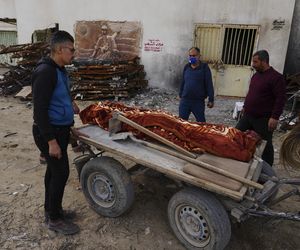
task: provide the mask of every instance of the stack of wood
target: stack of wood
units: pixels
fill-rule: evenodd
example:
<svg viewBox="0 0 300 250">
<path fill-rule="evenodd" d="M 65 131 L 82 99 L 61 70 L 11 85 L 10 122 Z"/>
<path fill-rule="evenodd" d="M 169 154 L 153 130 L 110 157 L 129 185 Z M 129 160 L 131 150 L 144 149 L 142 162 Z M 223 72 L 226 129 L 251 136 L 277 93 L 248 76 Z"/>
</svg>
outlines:
<svg viewBox="0 0 300 250">
<path fill-rule="evenodd" d="M 137 93 L 137 91 L 147 86 L 147 81 L 143 78 L 145 78 L 144 66 L 140 64 L 138 58 L 133 60 L 105 63 L 88 63 L 82 64 L 77 62 L 75 70 L 70 73 L 71 79 L 73 83 L 72 94 L 76 99 L 95 100 L 105 98 L 110 98 L 127 97 L 132 96 Z"/>
<path fill-rule="evenodd" d="M 134 59 L 135 60 L 102 62 L 96 61 L 76 61 L 74 67 L 69 68 L 71 80 L 73 84 L 72 90 L 72 94 L 76 99 L 87 100 L 96 100 L 101 98 L 124 97 L 128 97 L 133 95 L 139 90 L 146 87 L 148 81 L 144 80 L 145 74 L 143 65 L 139 64 L 138 58 Z M 39 42 L 37 43 L 15 45 L 4 48 L 0 50 L 0 54 L 10 54 L 11 59 L 17 59 L 17 65 L 5 65 L 9 70 L 0 79 L 0 95 L 14 95 L 24 88 L 31 85 L 31 75 L 38 61 L 49 53 L 49 44 L 44 42 Z M 30 89 L 25 91 L 30 93 Z"/>
<path fill-rule="evenodd" d="M 286 86 L 287 94 L 289 95 L 293 95 L 299 91 L 300 89 L 300 72 L 298 73 L 297 73 L 287 77 L 287 88 Z"/>
<path fill-rule="evenodd" d="M 10 54 L 11 59 L 17 59 L 17 65 L 4 65 L 10 70 L 5 73 L 0 81 L 0 95 L 12 95 L 18 92 L 25 86 L 29 86 L 31 83 L 31 75 L 37 63 L 41 58 L 49 53 L 49 44 L 42 42 L 37 43 L 23 44 L 17 45 L 13 45 L 0 50 L 0 54 Z"/>
</svg>

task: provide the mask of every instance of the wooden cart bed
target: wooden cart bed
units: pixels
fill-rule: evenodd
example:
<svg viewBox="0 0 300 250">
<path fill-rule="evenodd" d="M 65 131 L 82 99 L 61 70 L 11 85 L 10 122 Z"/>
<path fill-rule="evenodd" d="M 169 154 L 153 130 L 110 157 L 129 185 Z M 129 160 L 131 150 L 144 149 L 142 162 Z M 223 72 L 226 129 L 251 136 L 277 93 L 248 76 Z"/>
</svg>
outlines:
<svg viewBox="0 0 300 250">
<path fill-rule="evenodd" d="M 109 132 L 104 130 L 98 126 L 94 125 L 88 125 L 77 129 L 90 137 L 80 137 L 80 140 L 99 149 L 103 150 L 145 166 L 165 174 L 170 177 L 205 189 L 215 193 L 229 197 L 235 200 L 242 200 L 247 191 L 247 187 L 241 183 L 188 162 L 179 158 L 146 146 L 134 141 L 129 138 L 124 140 L 114 140 L 109 136 Z M 257 181 L 259 175 L 261 170 L 261 161 L 259 157 L 255 157 L 248 163 L 226 158 L 219 157 L 206 153 L 204 153 L 196 158 L 202 161 L 253 181 Z"/>
</svg>

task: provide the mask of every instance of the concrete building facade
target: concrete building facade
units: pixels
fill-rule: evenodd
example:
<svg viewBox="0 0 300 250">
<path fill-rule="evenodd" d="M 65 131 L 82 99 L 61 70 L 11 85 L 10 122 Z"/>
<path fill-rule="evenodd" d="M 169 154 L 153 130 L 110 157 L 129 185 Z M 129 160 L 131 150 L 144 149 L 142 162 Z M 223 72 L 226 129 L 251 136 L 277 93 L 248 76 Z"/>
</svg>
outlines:
<svg viewBox="0 0 300 250">
<path fill-rule="evenodd" d="M 257 41 L 252 50 L 267 49 L 270 54 L 270 61 L 274 68 L 281 72 L 283 71 L 288 44 L 294 8 L 295 0 L 228 0 L 224 1 L 216 0 L 191 0 L 187 1 L 179 0 L 153 0 L 149 1 L 131 0 L 120 1 L 116 0 L 105 1 L 101 0 L 91 0 L 87 1 L 77 0 L 54 0 L 50 1 L 42 0 L 0 0 L 0 18 L 9 15 L 17 18 L 18 38 L 18 43 L 26 43 L 31 41 L 31 35 L 35 30 L 53 27 L 55 23 L 59 23 L 59 28 L 74 34 L 74 25 L 76 21 L 84 20 L 88 21 L 97 20 L 122 21 L 137 21 L 142 23 L 142 41 L 140 47 L 140 56 L 145 68 L 150 86 L 156 86 L 166 88 L 174 88 L 179 86 L 183 67 L 187 60 L 187 50 L 195 44 L 195 28 L 197 24 L 215 24 L 254 25 L 258 26 Z M 153 51 L 145 50 L 145 44 L 152 40 L 159 41 L 161 47 L 159 51 Z M 239 80 L 244 89 L 248 82 L 250 74 L 250 66 L 246 77 Z M 226 79 L 225 89 L 233 78 L 220 77 L 221 81 Z M 7 7 L 11 12 L 1 11 Z M 241 96 L 245 94 L 243 89 Z"/>
</svg>

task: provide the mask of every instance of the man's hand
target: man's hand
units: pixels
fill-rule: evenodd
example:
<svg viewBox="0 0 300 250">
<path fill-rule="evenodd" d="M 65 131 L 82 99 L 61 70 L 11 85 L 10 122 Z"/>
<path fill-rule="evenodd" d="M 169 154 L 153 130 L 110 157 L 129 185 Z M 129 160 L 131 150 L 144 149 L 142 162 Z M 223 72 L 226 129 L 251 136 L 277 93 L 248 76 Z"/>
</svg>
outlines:
<svg viewBox="0 0 300 250">
<path fill-rule="evenodd" d="M 278 120 L 274 119 L 275 118 L 270 118 L 268 122 L 268 127 L 269 131 L 274 131 L 276 128 L 278 124 Z"/>
<path fill-rule="evenodd" d="M 55 157 L 55 158 L 59 159 L 63 156 L 62 155 L 61 149 L 56 140 L 57 139 L 53 139 L 53 140 L 48 141 L 49 149 L 49 154 L 51 157 Z"/>
<path fill-rule="evenodd" d="M 73 107 L 73 110 L 75 114 L 79 114 L 80 110 L 80 109 L 77 104 L 73 101 L 72 103 Z"/>
<path fill-rule="evenodd" d="M 208 108 L 213 108 L 214 104 L 213 102 L 208 102 L 207 105 Z"/>
</svg>

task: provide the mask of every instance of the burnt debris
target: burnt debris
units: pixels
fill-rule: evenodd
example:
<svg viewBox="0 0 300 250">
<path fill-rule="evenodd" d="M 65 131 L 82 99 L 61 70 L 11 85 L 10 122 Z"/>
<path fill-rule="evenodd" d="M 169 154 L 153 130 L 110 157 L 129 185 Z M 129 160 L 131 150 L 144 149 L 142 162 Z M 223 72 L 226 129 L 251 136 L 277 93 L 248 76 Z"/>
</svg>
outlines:
<svg viewBox="0 0 300 250">
<path fill-rule="evenodd" d="M 74 62 L 75 67 L 70 70 L 70 74 L 72 82 L 72 94 L 75 99 L 93 100 L 107 98 L 126 97 L 130 97 L 136 94 L 140 90 L 146 88 L 147 84 L 147 80 L 145 80 L 145 75 L 144 66 L 139 63 L 139 58 L 134 58 L 136 59 L 121 61 L 90 61 L 86 62 L 78 61 Z"/>
<path fill-rule="evenodd" d="M 69 72 L 72 85 L 71 93 L 75 99 L 84 100 L 93 100 L 109 98 L 124 97 L 130 97 L 134 95 L 140 90 L 146 88 L 147 84 L 147 80 L 145 80 L 145 75 L 144 66 L 139 63 L 139 57 L 131 60 L 113 61 L 85 60 L 87 61 L 74 61 L 74 65 L 67 67 Z M 4 65 L 8 70 L 0 79 L 0 95 L 4 96 L 13 95 L 20 91 L 23 87 L 31 85 L 31 75 L 38 61 L 44 56 L 48 55 L 50 51 L 48 43 L 42 42 L 36 43 L 15 45 L 4 48 L 0 50 L 0 54 L 9 54 L 11 59 L 16 60 L 16 65 Z"/>
<path fill-rule="evenodd" d="M 8 72 L 4 73 L 2 78 L 0 78 L 0 95 L 4 96 L 13 95 L 20 91 L 23 87 L 31 84 L 31 78 L 32 72 L 40 58 L 48 54 L 50 50 L 48 44 L 43 42 L 37 42 L 39 43 L 22 44 L 18 45 L 14 45 L 4 48 L 0 50 L 0 54 L 9 54 L 11 59 L 13 59 L 16 61 L 16 65 L 4 65 L 4 67 L 8 68 Z"/>
</svg>

